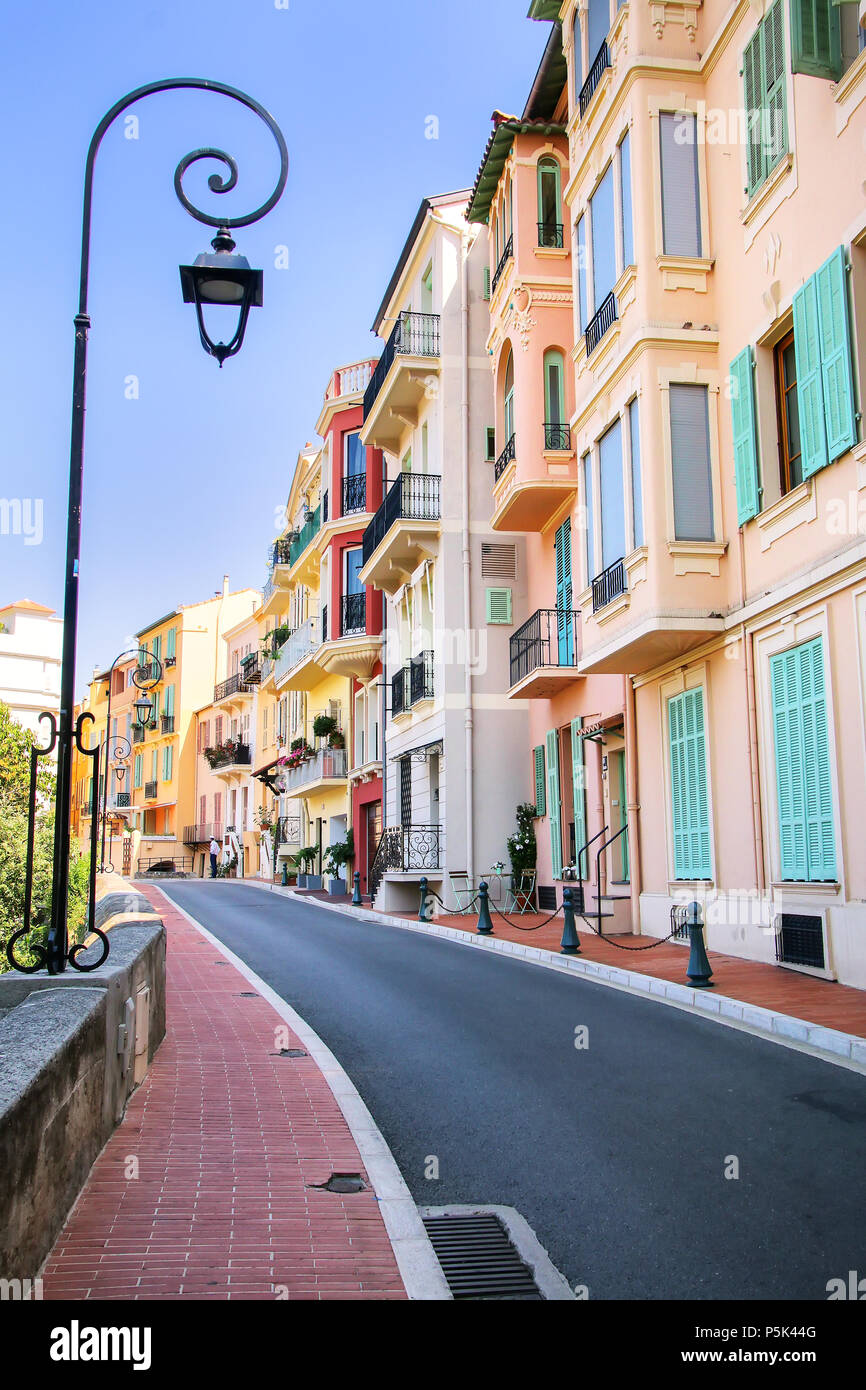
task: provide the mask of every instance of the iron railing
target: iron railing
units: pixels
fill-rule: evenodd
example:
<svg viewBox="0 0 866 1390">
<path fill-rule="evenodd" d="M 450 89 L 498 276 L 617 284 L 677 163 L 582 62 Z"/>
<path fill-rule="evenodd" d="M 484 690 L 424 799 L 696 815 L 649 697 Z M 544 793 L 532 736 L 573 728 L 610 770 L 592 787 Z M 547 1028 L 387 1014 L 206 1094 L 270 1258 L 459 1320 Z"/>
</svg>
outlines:
<svg viewBox="0 0 866 1390">
<path fill-rule="evenodd" d="M 144 742 L 145 738 L 145 728 L 140 723 L 136 723 L 133 727 L 133 736 L 132 738 L 133 744 L 139 744 Z"/>
<path fill-rule="evenodd" d="M 392 677 L 391 687 L 392 695 L 391 710 L 392 718 L 401 714 L 409 707 L 408 700 L 408 683 L 407 668 L 401 667 Z"/>
<path fill-rule="evenodd" d="M 169 855 L 157 856 L 139 857 L 137 865 L 138 874 L 151 872 L 155 869 L 164 867 L 166 872 L 176 872 L 191 873 L 194 865 L 194 856 Z"/>
<path fill-rule="evenodd" d="M 627 579 L 623 559 L 619 559 L 609 566 L 592 580 L 592 596 L 593 612 L 598 611 L 608 605 L 617 597 L 627 591 Z"/>
<path fill-rule="evenodd" d="M 515 457 L 516 450 L 515 435 L 512 434 L 495 463 L 494 468 L 494 479 L 496 483 L 509 464 Z"/>
<path fill-rule="evenodd" d="M 300 844 L 300 838 L 301 820 L 300 816 L 283 816 L 278 818 L 274 837 L 275 849 L 284 844 L 289 845 Z"/>
<path fill-rule="evenodd" d="M 114 797 L 114 805 L 116 809 L 127 809 L 131 808 L 132 802 L 132 794 L 127 791 L 125 792 L 117 791 Z"/>
<path fill-rule="evenodd" d="M 162 715 L 160 719 L 160 728 L 162 734 L 170 734 L 174 733 L 175 719 L 174 715 Z"/>
<path fill-rule="evenodd" d="M 342 596 L 342 617 L 341 632 L 343 636 L 363 634 L 366 630 L 366 592 L 356 593 Z"/>
<path fill-rule="evenodd" d="M 277 540 L 274 544 L 272 550 L 270 564 L 272 569 L 279 565 L 288 565 L 291 563 L 290 558 L 290 541 L 285 537 Z"/>
<path fill-rule="evenodd" d="M 542 248 L 563 249 L 564 245 L 564 227 L 562 223 L 554 222 L 540 222 L 537 224 L 538 230 L 538 246 Z"/>
<path fill-rule="evenodd" d="M 213 838 L 221 842 L 223 838 L 223 826 L 221 822 L 194 824 L 183 828 L 183 842 L 188 845 L 209 844 Z"/>
<path fill-rule="evenodd" d="M 375 897 L 385 872 L 417 872 L 441 868 L 442 831 L 439 825 L 410 824 L 390 827 L 383 830 L 368 873 L 368 891 L 372 901 Z"/>
<path fill-rule="evenodd" d="M 552 422 L 544 422 L 544 435 L 545 449 L 552 451 L 570 451 L 571 447 L 570 428 L 568 424 Z"/>
<path fill-rule="evenodd" d="M 588 106 L 606 68 L 611 66 L 607 41 L 604 39 L 579 94 L 579 102 L 580 116 L 583 117 Z"/>
<path fill-rule="evenodd" d="M 510 684 L 512 688 L 536 669 L 551 667 L 576 667 L 580 656 L 578 620 L 580 615 L 579 610 L 557 609 L 537 610 L 510 639 Z"/>
<path fill-rule="evenodd" d="M 151 800 L 156 798 L 158 794 L 158 782 L 154 780 L 150 781 L 146 781 L 144 787 L 144 796 L 146 800 Z"/>
<path fill-rule="evenodd" d="M 251 765 L 251 750 L 249 745 L 239 741 L 230 748 L 223 747 L 215 752 L 210 764 L 212 770 L 220 770 L 228 767 Z"/>
<path fill-rule="evenodd" d="M 246 673 L 237 672 L 214 687 L 213 703 L 216 704 L 233 695 L 240 693 L 246 693 L 247 682 Z"/>
<path fill-rule="evenodd" d="M 321 521 L 323 525 L 329 520 L 329 492 L 325 491 L 322 497 L 321 504 Z"/>
<path fill-rule="evenodd" d="M 408 355 L 425 357 L 438 357 L 440 353 L 440 315 L 402 311 L 399 316 L 364 394 L 364 420 L 368 417 L 381 390 L 395 357 L 399 355 Z"/>
<path fill-rule="evenodd" d="M 440 492 L 441 478 L 437 475 L 402 472 L 389 490 L 382 504 L 365 530 L 362 545 L 362 562 L 366 564 L 391 527 L 400 519 L 427 520 L 438 520 L 440 516 Z"/>
<path fill-rule="evenodd" d="M 585 333 L 586 356 L 590 356 L 618 317 L 615 294 L 611 291 L 602 303 L 588 324 Z"/>
<path fill-rule="evenodd" d="M 321 611 L 321 642 L 327 642 L 329 634 L 328 621 L 328 605 L 323 605 Z"/>
<path fill-rule="evenodd" d="M 295 767 L 286 769 L 283 776 L 285 794 L 290 794 L 302 787 L 324 779 L 345 779 L 347 774 L 346 749 L 321 748 L 313 756 Z"/>
<path fill-rule="evenodd" d="M 674 904 L 671 908 L 670 916 L 671 926 L 671 940 L 689 942 L 690 936 L 687 921 L 688 910 L 686 905 Z"/>
<path fill-rule="evenodd" d="M 321 526 L 321 505 L 310 513 L 304 524 L 300 529 L 295 539 L 290 542 L 289 549 L 289 564 L 294 565 L 317 534 Z"/>
<path fill-rule="evenodd" d="M 433 651 L 425 651 L 410 659 L 392 678 L 392 699 L 391 712 L 393 717 L 405 712 L 420 700 L 434 698 Z"/>
<path fill-rule="evenodd" d="M 491 285 L 491 295 L 494 293 L 501 278 L 508 262 L 513 256 L 513 233 L 507 241 L 501 257 L 492 278 Z"/>
<path fill-rule="evenodd" d="M 137 671 L 138 680 L 157 682 L 161 673 L 161 665 L 154 661 L 150 661 L 138 666 Z"/>
<path fill-rule="evenodd" d="M 342 511 L 343 515 L 366 511 L 366 476 L 364 472 L 344 477 L 342 484 Z"/>
<path fill-rule="evenodd" d="M 260 658 L 257 653 L 252 653 L 241 660 L 241 677 L 244 685 L 258 685 L 261 680 Z"/>
<path fill-rule="evenodd" d="M 320 642 L 320 623 L 316 618 L 310 617 L 297 629 L 291 633 L 279 650 L 275 663 L 275 680 L 277 684 L 314 651 L 318 649 Z"/>
</svg>

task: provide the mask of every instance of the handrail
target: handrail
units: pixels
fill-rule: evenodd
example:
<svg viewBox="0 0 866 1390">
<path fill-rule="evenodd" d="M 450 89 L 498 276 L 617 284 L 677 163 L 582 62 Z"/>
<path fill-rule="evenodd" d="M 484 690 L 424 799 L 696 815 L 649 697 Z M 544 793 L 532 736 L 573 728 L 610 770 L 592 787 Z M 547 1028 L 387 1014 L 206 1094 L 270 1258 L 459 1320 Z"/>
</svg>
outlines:
<svg viewBox="0 0 866 1390">
<path fill-rule="evenodd" d="M 600 886 L 600 856 L 628 830 L 628 817 L 618 832 L 602 845 L 599 849 L 596 856 L 596 880 L 598 891 L 597 896 L 598 910 L 597 908 L 598 936 L 601 938 L 603 934 L 601 926 L 602 916 Z"/>
</svg>

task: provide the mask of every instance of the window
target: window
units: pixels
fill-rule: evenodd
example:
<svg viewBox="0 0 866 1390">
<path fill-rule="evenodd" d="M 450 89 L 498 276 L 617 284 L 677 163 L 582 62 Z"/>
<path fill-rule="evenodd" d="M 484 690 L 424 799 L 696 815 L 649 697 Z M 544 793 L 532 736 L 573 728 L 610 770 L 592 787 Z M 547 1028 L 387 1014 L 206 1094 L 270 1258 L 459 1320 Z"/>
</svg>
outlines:
<svg viewBox="0 0 866 1390">
<path fill-rule="evenodd" d="M 857 436 L 848 301 L 847 266 L 844 248 L 840 246 L 808 281 L 794 293 L 793 310 L 796 383 L 803 477 L 810 476 L 854 446 Z"/>
<path fill-rule="evenodd" d="M 561 173 L 558 161 L 551 157 L 544 157 L 539 161 L 537 177 L 538 183 L 537 196 L 538 218 L 538 246 L 543 247 L 563 247 L 563 232 L 561 202 Z"/>
<path fill-rule="evenodd" d="M 428 314 L 433 313 L 433 275 L 432 262 L 427 267 L 422 278 L 421 289 L 421 312 Z"/>
<path fill-rule="evenodd" d="M 586 218 L 582 215 L 576 225 L 575 234 L 578 281 L 578 304 L 580 333 L 584 332 L 589 320 L 587 270 L 588 266 L 586 232 Z"/>
<path fill-rule="evenodd" d="M 495 429 L 492 427 L 486 427 L 486 445 L 485 458 L 487 462 L 493 462 L 496 456 L 495 441 Z"/>
<path fill-rule="evenodd" d="M 588 584 L 596 575 L 595 558 L 593 486 L 592 473 L 592 461 L 590 453 L 586 453 L 582 460 L 582 466 L 584 486 L 585 516 L 585 547 Z"/>
<path fill-rule="evenodd" d="M 845 30 L 846 48 L 850 49 L 852 35 L 850 23 L 846 23 L 846 15 L 840 15 L 840 10 L 850 14 L 856 26 L 857 20 L 857 7 L 853 4 L 843 4 L 836 0 L 791 0 L 792 72 L 825 78 L 832 81 L 837 81 L 843 69 L 842 58 L 842 31 Z"/>
<path fill-rule="evenodd" d="M 166 634 L 166 660 L 172 660 L 176 659 L 176 639 L 177 633 L 176 628 L 172 627 Z"/>
<path fill-rule="evenodd" d="M 134 766 L 134 788 L 139 789 L 142 787 L 142 783 L 143 765 L 142 756 L 140 753 L 135 755 Z"/>
<path fill-rule="evenodd" d="M 628 406 L 631 468 L 631 480 L 633 527 L 633 546 L 636 550 L 644 544 L 644 531 L 642 501 L 639 413 L 638 401 L 635 397 Z"/>
<path fill-rule="evenodd" d="M 345 436 L 344 464 L 345 476 L 353 477 L 366 473 L 366 449 L 361 442 L 360 433 L 350 433 Z"/>
<path fill-rule="evenodd" d="M 512 543 L 498 542 L 483 542 L 481 548 L 481 574 L 483 578 L 516 579 L 517 559 L 516 545 Z"/>
<path fill-rule="evenodd" d="M 504 380 L 504 434 L 506 445 L 514 435 L 514 366 L 513 353 L 509 347 Z"/>
<path fill-rule="evenodd" d="M 774 359 L 779 437 L 780 481 L 782 495 L 786 494 L 803 481 L 797 390 L 797 379 L 794 334 L 792 329 L 774 349 Z"/>
<path fill-rule="evenodd" d="M 710 541 L 714 539 L 714 526 L 707 386 L 691 384 L 671 384 L 669 388 L 672 472 L 675 540 L 684 541 Z"/>
<path fill-rule="evenodd" d="M 613 167 L 610 164 L 590 200 L 590 209 L 592 244 L 592 264 L 593 308 L 596 313 L 603 301 L 612 290 L 616 280 L 616 262 Z"/>
<path fill-rule="evenodd" d="M 737 502 L 737 519 L 740 526 L 757 514 L 761 493 L 758 472 L 754 376 L 751 348 L 746 348 L 732 361 L 729 372 L 732 418 L 732 432 Z"/>
<path fill-rule="evenodd" d="M 163 749 L 162 772 L 162 780 L 166 782 L 171 781 L 173 774 L 173 746 L 170 744 Z"/>
<path fill-rule="evenodd" d="M 544 369 L 545 401 L 545 422 L 550 425 L 563 425 L 566 421 L 564 394 L 565 365 L 563 355 L 560 351 L 551 349 L 545 352 L 543 361 Z M 562 443 L 553 443 L 547 447 L 562 447 Z"/>
<path fill-rule="evenodd" d="M 844 74 L 866 48 L 866 29 L 860 27 L 857 0 L 849 0 L 839 5 L 830 5 L 831 17 L 835 9 L 839 17 L 841 36 L 841 72 Z"/>
<path fill-rule="evenodd" d="M 667 255 L 698 258 L 702 255 L 700 200 L 698 169 L 697 122 L 693 114 L 685 112 L 660 112 L 659 119 L 660 156 L 662 199 L 663 253 Z"/>
<path fill-rule="evenodd" d="M 619 173 L 622 217 L 621 235 L 622 243 L 622 268 L 635 263 L 633 238 L 633 223 L 631 197 L 631 179 L 630 138 L 627 131 L 619 146 Z"/>
<path fill-rule="evenodd" d="M 158 749 L 154 748 L 151 754 L 151 776 L 150 780 L 155 784 L 158 780 Z"/>
<path fill-rule="evenodd" d="M 584 740 L 580 733 L 583 723 L 583 717 L 577 717 L 571 721 L 572 792 L 573 798 L 575 851 L 575 863 L 580 855 L 580 867 L 581 875 L 584 879 L 588 877 L 588 851 L 582 849 L 587 842 L 586 785 L 584 747 Z"/>
<path fill-rule="evenodd" d="M 743 61 L 744 102 L 747 124 L 747 195 L 750 199 L 787 152 L 787 138 L 783 20 L 782 0 L 775 1 L 744 51 Z"/>
<path fill-rule="evenodd" d="M 696 687 L 668 700 L 668 721 L 674 872 L 676 880 L 707 880 L 711 878 L 711 857 L 705 738 L 703 689 Z"/>
<path fill-rule="evenodd" d="M 593 63 L 607 37 L 610 26 L 610 5 L 609 0 L 589 0 L 588 13 L 588 49 L 589 63 Z"/>
<path fill-rule="evenodd" d="M 831 770 L 829 752 L 822 638 L 818 638 L 770 658 L 770 679 L 776 765 L 777 802 L 781 879 L 789 881 L 836 881 Z"/>
<path fill-rule="evenodd" d="M 625 556 L 625 517 L 621 421 L 617 419 L 601 438 L 599 445 L 600 469 L 600 495 L 602 542 L 601 566 L 603 571 Z"/>
</svg>

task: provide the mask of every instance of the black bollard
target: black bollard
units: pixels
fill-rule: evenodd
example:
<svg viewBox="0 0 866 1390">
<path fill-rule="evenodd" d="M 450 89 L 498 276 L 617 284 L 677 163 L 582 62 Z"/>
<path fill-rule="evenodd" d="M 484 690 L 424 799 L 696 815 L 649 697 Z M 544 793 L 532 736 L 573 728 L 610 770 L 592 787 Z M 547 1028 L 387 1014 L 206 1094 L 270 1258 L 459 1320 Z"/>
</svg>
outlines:
<svg viewBox="0 0 866 1390">
<path fill-rule="evenodd" d="M 695 988 L 705 988 L 712 987 L 712 971 L 705 947 L 703 923 L 700 904 L 693 901 L 688 907 L 686 913 L 686 922 L 688 926 L 690 939 L 690 953 L 687 971 L 688 982 Z"/>
</svg>

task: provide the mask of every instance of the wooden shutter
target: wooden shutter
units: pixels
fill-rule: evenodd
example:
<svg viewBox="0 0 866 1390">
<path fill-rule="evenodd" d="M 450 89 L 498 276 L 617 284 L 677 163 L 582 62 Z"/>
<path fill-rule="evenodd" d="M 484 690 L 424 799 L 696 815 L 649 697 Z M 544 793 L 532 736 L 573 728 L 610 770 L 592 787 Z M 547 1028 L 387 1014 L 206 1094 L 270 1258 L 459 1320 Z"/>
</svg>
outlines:
<svg viewBox="0 0 866 1390">
<path fill-rule="evenodd" d="M 546 814 L 545 758 L 545 751 L 543 746 L 537 746 L 533 751 L 533 767 L 535 794 L 536 815 L 540 817 Z"/>
<path fill-rule="evenodd" d="M 546 738 L 547 764 L 547 810 L 550 833 L 552 872 L 555 879 L 561 878 L 562 868 L 561 800 L 557 733 L 556 729 L 548 731 Z"/>
<path fill-rule="evenodd" d="M 791 0 L 792 71 L 836 81 L 841 74 L 841 27 L 837 5 L 831 0 Z"/>
<path fill-rule="evenodd" d="M 822 642 L 819 638 L 771 658 L 770 670 L 776 765 L 781 874 L 783 880 L 808 881 L 835 880 L 836 872 L 832 799 Z"/>
<path fill-rule="evenodd" d="M 763 90 L 763 61 L 761 32 L 760 27 L 745 48 L 743 59 L 744 103 L 747 126 L 747 145 L 746 149 L 747 167 L 747 196 L 751 197 L 764 179 L 764 167 L 761 122 L 760 116 Z"/>
<path fill-rule="evenodd" d="M 486 588 L 486 619 L 488 624 L 501 624 L 510 625 L 512 621 L 512 590 L 508 588 Z"/>
<path fill-rule="evenodd" d="M 158 779 L 158 751 L 155 747 L 152 751 L 151 762 L 151 776 L 150 780 L 155 783 Z"/>
<path fill-rule="evenodd" d="M 784 40 L 784 18 L 781 0 L 776 0 L 761 25 L 764 72 L 763 76 L 764 86 L 762 102 L 765 113 L 766 129 L 761 130 L 764 149 L 764 171 L 767 176 L 778 163 L 787 150 L 787 134 L 785 84 L 786 80 Z"/>
<path fill-rule="evenodd" d="M 134 788 L 140 788 L 142 784 L 142 756 L 140 753 L 135 755 L 134 770 Z"/>
<path fill-rule="evenodd" d="M 847 267 L 845 251 L 840 245 L 815 273 L 825 430 L 828 457 L 831 462 L 856 444 L 857 436 L 847 285 Z"/>
<path fill-rule="evenodd" d="M 165 688 L 165 695 L 164 712 L 166 716 L 173 716 L 175 711 L 174 708 L 174 693 L 175 689 L 174 685 L 170 685 Z"/>
<path fill-rule="evenodd" d="M 173 627 L 168 631 L 166 639 L 166 658 L 176 658 L 176 628 Z"/>
<path fill-rule="evenodd" d="M 746 347 L 730 364 L 732 421 L 738 525 L 742 525 L 758 513 L 759 491 L 755 413 L 754 380 L 751 347 Z"/>
<path fill-rule="evenodd" d="M 797 373 L 797 399 L 801 438 L 803 478 L 807 479 L 829 463 L 825 425 L 822 376 L 821 345 L 816 278 L 812 277 L 794 293 L 793 302 L 794 344 Z"/>
<path fill-rule="evenodd" d="M 668 722 L 671 784 L 671 800 L 675 878 L 688 880 L 709 879 L 711 875 L 711 862 L 703 700 L 703 690 L 699 688 L 684 692 L 668 701 Z"/>
<path fill-rule="evenodd" d="M 573 799 L 575 826 L 575 852 L 578 856 L 587 839 L 587 826 L 585 780 L 584 739 L 579 735 L 582 724 L 582 716 L 571 720 L 571 740 Z M 584 852 L 580 861 L 582 879 L 588 878 L 588 853 Z"/>
<path fill-rule="evenodd" d="M 205 794 L 200 797 L 200 805 L 199 826 L 202 827 L 206 824 L 206 816 L 207 798 Z"/>
<path fill-rule="evenodd" d="M 572 602 L 572 567 L 571 563 L 570 518 L 566 518 L 555 533 L 555 550 L 558 665 L 571 665 L 573 660 L 573 633 L 571 616 Z"/>
</svg>

